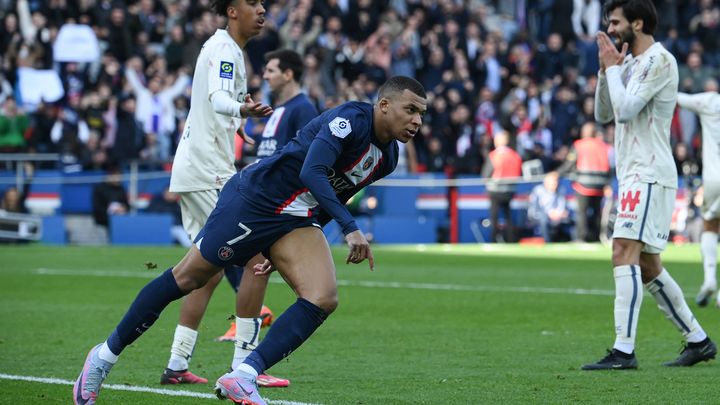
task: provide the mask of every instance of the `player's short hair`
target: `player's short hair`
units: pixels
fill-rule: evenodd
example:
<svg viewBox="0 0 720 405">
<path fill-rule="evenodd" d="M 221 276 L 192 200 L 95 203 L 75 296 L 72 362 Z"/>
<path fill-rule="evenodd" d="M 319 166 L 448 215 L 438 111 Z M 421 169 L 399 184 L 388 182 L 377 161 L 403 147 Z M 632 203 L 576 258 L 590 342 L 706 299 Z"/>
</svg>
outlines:
<svg viewBox="0 0 720 405">
<path fill-rule="evenodd" d="M 603 16 L 607 19 L 615 8 L 621 8 L 626 19 L 630 22 L 632 22 L 639 19 L 643 21 L 643 33 L 650 35 L 654 34 L 657 24 L 657 12 L 652 0 L 610 0 L 603 6 Z"/>
<path fill-rule="evenodd" d="M 282 49 L 268 52 L 264 56 L 265 61 L 268 62 L 273 59 L 279 59 L 279 67 L 282 72 L 289 69 L 293 72 L 293 77 L 294 81 L 299 83 L 304 72 L 304 66 L 302 58 L 299 53 L 289 49 Z"/>
<path fill-rule="evenodd" d="M 227 10 L 235 0 L 215 0 L 210 4 L 210 9 L 214 11 L 217 14 L 224 17 L 227 17 Z"/>
<path fill-rule="evenodd" d="M 427 98 L 425 90 L 421 83 L 411 77 L 403 76 L 393 76 L 384 83 L 380 88 L 378 94 L 378 98 L 391 98 L 402 93 L 405 90 L 409 90 L 420 97 Z"/>
</svg>

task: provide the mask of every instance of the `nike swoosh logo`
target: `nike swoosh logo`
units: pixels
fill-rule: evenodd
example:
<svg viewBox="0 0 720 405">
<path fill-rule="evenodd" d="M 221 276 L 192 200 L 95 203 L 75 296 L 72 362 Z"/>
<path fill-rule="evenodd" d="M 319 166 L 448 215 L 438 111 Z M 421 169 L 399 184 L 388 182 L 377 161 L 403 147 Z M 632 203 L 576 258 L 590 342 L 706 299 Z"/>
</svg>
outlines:
<svg viewBox="0 0 720 405">
<path fill-rule="evenodd" d="M 249 397 L 250 396 L 255 392 L 253 391 L 249 391 L 245 390 L 243 386 L 238 382 L 236 380 L 236 384 L 245 395 Z"/>
</svg>

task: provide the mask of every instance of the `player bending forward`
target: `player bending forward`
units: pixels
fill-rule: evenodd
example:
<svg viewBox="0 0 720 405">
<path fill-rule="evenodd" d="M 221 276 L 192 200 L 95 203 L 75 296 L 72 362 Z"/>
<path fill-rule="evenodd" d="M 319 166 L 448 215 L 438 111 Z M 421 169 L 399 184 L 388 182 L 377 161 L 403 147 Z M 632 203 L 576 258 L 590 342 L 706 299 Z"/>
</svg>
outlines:
<svg viewBox="0 0 720 405">
<path fill-rule="evenodd" d="M 318 217 L 320 210 L 340 225 L 349 247 L 347 262 L 359 263 L 368 258 L 370 269 L 374 269 L 374 259 L 368 242 L 344 204 L 352 195 L 373 182 L 391 173 L 397 165 L 399 149 L 398 142 L 406 143 L 413 138 L 421 126 L 428 105 L 422 84 L 411 78 L 396 75 L 380 87 L 377 101 L 374 105 L 358 102 L 345 103 L 320 115 L 305 126 L 298 135 L 279 152 L 248 167 L 231 178 L 221 192 L 217 205 L 189 251 L 181 261 L 144 287 L 108 339 L 90 350 L 74 389 L 75 403 L 94 403 L 103 382 L 123 350 L 150 327 L 169 303 L 202 286 L 229 263 L 243 265 L 260 252 L 269 259 L 299 298 L 273 323 L 264 339 L 235 370 L 222 376 L 216 383 L 216 395 L 243 404 L 266 404 L 257 391 L 256 377 L 300 347 L 337 307 L 338 302 L 334 263 Z M 256 267 L 257 273 L 266 274 L 270 271 L 269 263 Z"/>
</svg>

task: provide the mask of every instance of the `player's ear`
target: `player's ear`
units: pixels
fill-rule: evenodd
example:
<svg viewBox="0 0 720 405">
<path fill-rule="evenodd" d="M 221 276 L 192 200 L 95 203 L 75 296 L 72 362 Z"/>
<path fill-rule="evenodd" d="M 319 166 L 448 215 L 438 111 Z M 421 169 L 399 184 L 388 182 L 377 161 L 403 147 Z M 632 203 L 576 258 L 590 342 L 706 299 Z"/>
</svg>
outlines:
<svg viewBox="0 0 720 405">
<path fill-rule="evenodd" d="M 229 19 L 233 19 L 237 18 L 237 8 L 235 7 L 233 2 L 231 2 L 227 9 L 227 16 Z"/>
<path fill-rule="evenodd" d="M 383 97 L 378 101 L 378 105 L 381 111 L 385 114 L 387 114 L 388 111 L 390 106 L 390 102 L 387 98 Z"/>
<path fill-rule="evenodd" d="M 632 27 L 635 32 L 642 32 L 644 23 L 645 22 L 641 19 L 636 19 L 631 23 Z"/>
</svg>

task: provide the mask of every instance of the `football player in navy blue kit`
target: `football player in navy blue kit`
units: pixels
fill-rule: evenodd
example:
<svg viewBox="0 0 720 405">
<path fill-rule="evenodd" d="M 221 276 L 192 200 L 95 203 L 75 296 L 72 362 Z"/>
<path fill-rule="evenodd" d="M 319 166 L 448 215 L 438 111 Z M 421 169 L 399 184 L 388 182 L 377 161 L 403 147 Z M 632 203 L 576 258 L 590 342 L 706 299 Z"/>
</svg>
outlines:
<svg viewBox="0 0 720 405">
<path fill-rule="evenodd" d="M 368 242 L 344 204 L 345 200 L 366 186 L 391 173 L 397 165 L 399 149 L 398 142 L 407 143 L 419 131 L 427 105 L 425 91 L 420 83 L 410 77 L 394 76 L 380 87 L 376 104 L 349 102 L 325 112 L 305 126 L 295 138 L 275 154 L 247 167 L 231 178 L 222 191 L 217 204 L 189 251 L 180 262 L 149 283 L 141 290 L 124 317 L 103 344 L 117 356 L 149 328 L 169 303 L 202 286 L 228 264 L 243 265 L 260 252 L 271 261 L 254 269 L 261 274 L 268 272 L 270 262 L 299 297 L 273 324 L 262 342 L 235 370 L 222 376 L 216 383 L 216 395 L 243 404 L 266 404 L 257 391 L 256 377 L 290 354 L 312 335 L 338 305 L 335 269 L 330 249 L 318 219 L 321 210 L 340 225 L 349 248 L 346 262 L 358 264 L 367 259 L 371 271 L 374 267 L 374 259 Z M 84 367 L 82 379 L 99 381 L 98 390 L 109 368 Z"/>
<path fill-rule="evenodd" d="M 304 69 L 302 57 L 296 52 L 291 50 L 277 50 L 265 54 L 266 63 L 263 78 L 268 85 L 274 107 L 261 136 L 254 141 L 258 148 L 258 157 L 262 158 L 270 155 L 290 141 L 307 123 L 318 115 L 317 109 L 310 100 L 301 90 L 300 82 Z M 241 275 L 232 278 L 236 293 L 236 315 L 230 330 L 217 340 L 233 341 L 235 345 L 231 368 L 235 368 L 258 345 L 261 325 L 265 322 L 259 317 L 269 277 L 255 276 L 252 270 L 245 272 L 239 267 Z M 196 337 L 181 335 L 176 331 L 169 363 L 161 378 L 161 383 L 165 384 L 207 382 L 205 378 L 199 379 L 181 378 L 185 376 L 196 376 L 189 371 L 189 356 L 195 351 Z M 204 287 L 185 297 L 180 316 L 182 327 L 194 329 L 189 333 L 196 334 L 206 308 L 219 280 L 211 280 Z M 257 377 L 258 385 L 264 387 L 287 387 L 290 382 L 286 379 L 264 374 Z M 248 263 L 248 268 L 257 263 L 262 263 L 264 258 L 259 255 Z M 224 272 L 229 275 L 234 269 L 227 267 Z M 214 207 L 214 202 L 204 218 L 207 218 Z M 182 374 L 173 370 L 186 370 Z M 196 232 L 191 234 L 196 236 L 199 232 L 200 226 Z"/>
</svg>

